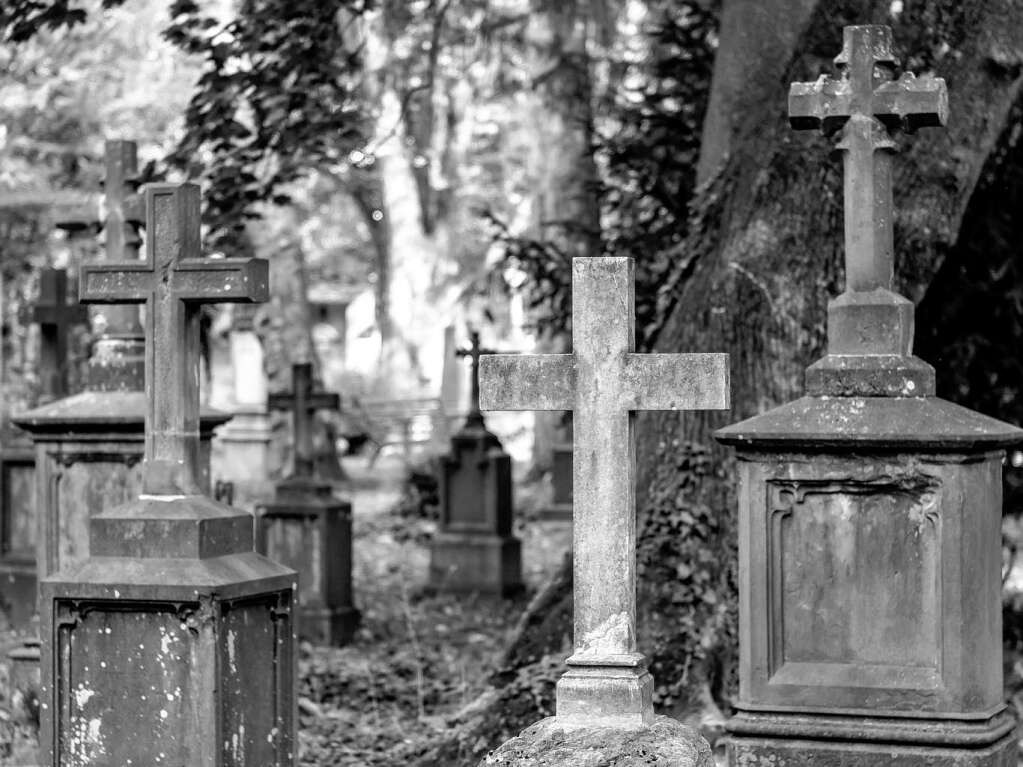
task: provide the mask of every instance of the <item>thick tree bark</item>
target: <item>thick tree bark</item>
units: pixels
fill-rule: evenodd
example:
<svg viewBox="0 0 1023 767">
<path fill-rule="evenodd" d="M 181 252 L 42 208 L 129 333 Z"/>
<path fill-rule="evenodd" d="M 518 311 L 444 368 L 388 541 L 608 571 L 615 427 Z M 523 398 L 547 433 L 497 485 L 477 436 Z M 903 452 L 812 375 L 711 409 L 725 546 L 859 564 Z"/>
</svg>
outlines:
<svg viewBox="0 0 1023 767">
<path fill-rule="evenodd" d="M 946 78 L 951 96 L 951 117 L 947 129 L 931 129 L 903 140 L 895 178 L 897 288 L 918 302 L 956 240 L 982 168 L 989 168 L 1014 138 L 1008 124 L 1020 102 L 1023 66 L 1023 9 L 1011 0 L 933 0 L 910 3 L 904 13 L 892 19 L 888 0 L 818 0 L 785 68 L 766 93 L 742 91 L 733 108 L 757 139 L 733 142 L 726 165 L 693 206 L 691 234 L 663 295 L 662 322 L 653 337 L 653 351 L 728 351 L 731 355 L 733 409 L 731 413 L 647 414 L 638 423 L 639 645 L 652 658 L 659 708 L 682 717 L 702 703 L 701 691 L 711 686 L 725 709 L 734 686 L 735 596 L 734 474 L 730 454 L 714 443 L 712 430 L 800 396 L 804 368 L 822 354 L 827 300 L 842 288 L 841 168 L 823 137 L 794 134 L 785 120 L 788 82 L 811 80 L 831 68 L 846 23 L 891 23 L 898 50 Z M 560 652 L 562 640 L 547 622 L 527 618 L 508 660 L 543 659 L 530 666 L 505 669 L 438 751 L 446 764 L 470 765 L 505 736 L 547 712 L 536 706 L 532 712 L 510 704 L 521 700 L 524 677 L 548 678 L 551 655 Z M 565 569 L 554 580 L 564 596 L 559 600 L 548 590 L 530 609 L 567 615 L 571 599 Z"/>
</svg>

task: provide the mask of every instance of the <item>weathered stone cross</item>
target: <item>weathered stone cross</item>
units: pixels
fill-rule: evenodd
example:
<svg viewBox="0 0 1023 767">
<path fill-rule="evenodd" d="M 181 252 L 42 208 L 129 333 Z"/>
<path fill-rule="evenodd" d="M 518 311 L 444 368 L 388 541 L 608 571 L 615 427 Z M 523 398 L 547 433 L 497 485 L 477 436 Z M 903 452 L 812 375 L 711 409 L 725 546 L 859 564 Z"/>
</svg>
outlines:
<svg viewBox="0 0 1023 767">
<path fill-rule="evenodd" d="M 718 409 L 729 408 L 728 354 L 634 354 L 634 264 L 630 258 L 591 257 L 573 259 L 573 353 L 542 355 L 486 355 L 480 358 L 480 404 L 483 410 L 573 410 L 574 419 L 574 575 L 575 653 L 567 660 L 570 668 L 557 685 L 557 718 L 585 723 L 602 722 L 636 726 L 652 722 L 652 678 L 646 670 L 646 659 L 636 649 L 635 470 L 633 429 L 634 411 Z"/>
<path fill-rule="evenodd" d="M 314 472 L 313 442 L 312 438 L 313 416 L 316 410 L 338 410 L 340 406 L 340 398 L 336 393 L 324 392 L 313 392 L 313 368 L 311 363 L 295 363 L 292 367 L 292 392 L 271 394 L 268 398 L 268 409 L 292 411 L 294 459 L 292 477 L 312 477 Z"/>
<path fill-rule="evenodd" d="M 471 358 L 471 391 L 469 412 L 465 424 L 466 428 L 482 427 L 484 422 L 483 416 L 480 410 L 479 398 L 480 392 L 480 382 L 479 369 L 481 355 L 494 354 L 494 350 L 485 349 L 481 347 L 479 333 L 473 329 L 470 333 L 470 349 L 456 349 L 456 356 L 460 358 Z"/>
<path fill-rule="evenodd" d="M 917 128 L 944 125 L 948 110 L 947 90 L 943 80 L 931 77 L 916 79 L 912 73 L 904 73 L 897 81 L 892 79 L 897 60 L 891 52 L 891 28 L 884 26 L 849 26 L 844 29 L 843 51 L 834 59 L 841 71 L 840 79 L 823 75 L 814 83 L 793 83 L 790 88 L 789 111 L 791 125 L 797 129 L 820 129 L 829 134 L 842 131 L 838 146 L 844 157 L 845 237 L 847 290 L 860 291 L 891 288 L 893 276 L 892 199 L 891 155 L 896 146 L 890 134 L 901 128 L 911 131 Z"/>
<path fill-rule="evenodd" d="M 196 475 L 199 435 L 199 306 L 205 303 L 266 301 L 268 296 L 268 264 L 262 259 L 202 259 L 200 245 L 200 191 L 195 184 L 156 184 L 145 187 L 146 257 L 145 261 L 82 265 L 79 296 L 83 303 L 145 304 L 146 341 L 145 373 L 147 402 L 143 494 L 167 496 L 194 495 L 202 492 Z"/>
<path fill-rule="evenodd" d="M 68 336 L 71 326 L 88 323 L 88 313 L 85 306 L 67 303 L 67 272 L 62 269 L 45 268 L 40 275 L 40 292 L 31 314 L 32 321 L 40 325 L 40 368 L 44 393 L 50 399 L 57 399 L 67 395 Z"/>
</svg>

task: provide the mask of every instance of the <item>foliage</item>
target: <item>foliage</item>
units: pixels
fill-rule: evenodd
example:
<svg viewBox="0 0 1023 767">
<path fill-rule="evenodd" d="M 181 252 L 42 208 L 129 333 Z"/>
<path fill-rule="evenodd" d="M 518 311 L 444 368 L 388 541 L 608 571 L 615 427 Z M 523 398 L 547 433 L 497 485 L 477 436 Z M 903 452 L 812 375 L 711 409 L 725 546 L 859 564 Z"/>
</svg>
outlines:
<svg viewBox="0 0 1023 767">
<path fill-rule="evenodd" d="M 209 183 L 205 221 L 211 228 L 211 245 L 227 250 L 244 250 L 245 220 L 256 217 L 255 206 L 258 202 L 289 203 L 284 187 L 313 168 L 346 163 L 349 152 L 364 142 L 364 118 L 356 94 L 361 65 L 359 48 L 346 36 L 347 25 L 369 6 L 364 0 L 244 0 L 235 18 L 223 25 L 192 0 L 175 0 L 165 37 L 187 53 L 203 58 L 203 70 L 186 113 L 186 132 L 169 161 L 185 169 L 190 176 L 200 172 Z"/>
</svg>

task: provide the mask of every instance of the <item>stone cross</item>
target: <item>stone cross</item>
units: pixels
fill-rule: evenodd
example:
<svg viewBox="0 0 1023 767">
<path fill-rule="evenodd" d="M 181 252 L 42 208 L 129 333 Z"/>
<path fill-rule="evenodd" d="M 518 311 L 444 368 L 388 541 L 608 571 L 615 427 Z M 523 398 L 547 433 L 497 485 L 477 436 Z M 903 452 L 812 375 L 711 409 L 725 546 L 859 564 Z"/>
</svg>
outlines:
<svg viewBox="0 0 1023 767">
<path fill-rule="evenodd" d="M 862 292 L 878 289 L 891 290 L 893 279 L 893 217 L 891 159 L 895 146 L 892 134 L 900 128 L 911 131 L 917 128 L 945 125 L 949 103 L 944 80 L 931 77 L 916 79 L 912 73 L 905 73 L 897 80 L 892 79 L 897 61 L 891 49 L 891 29 L 886 26 L 846 26 L 842 51 L 834 61 L 841 71 L 839 78 L 823 75 L 813 83 L 792 83 L 789 96 L 789 116 L 793 129 L 819 129 L 829 135 L 840 131 L 838 146 L 844 156 L 845 257 L 847 291 Z"/>
<path fill-rule="evenodd" d="M 635 466 L 633 433 L 634 411 L 721 409 L 729 408 L 728 354 L 634 354 L 634 263 L 629 257 L 574 258 L 572 290 L 573 354 L 487 355 L 480 358 L 480 405 L 483 410 L 572 410 L 574 418 L 574 577 L 575 653 L 567 660 L 570 668 L 558 683 L 557 717 L 640 725 L 652 722 L 652 679 L 645 669 L 647 662 L 636 646 Z"/>
<path fill-rule="evenodd" d="M 292 370 L 292 392 L 272 394 L 268 397 L 268 410 L 292 411 L 294 463 L 292 477 L 312 477 L 314 472 L 313 442 L 312 438 L 313 418 L 315 411 L 323 409 L 337 411 L 340 407 L 340 397 L 335 393 L 314 391 L 312 363 L 293 363 Z"/>
<path fill-rule="evenodd" d="M 471 358 L 471 385 L 470 406 L 465 425 L 466 428 L 482 427 L 484 422 L 479 403 L 480 389 L 479 368 L 481 355 L 497 353 L 492 350 L 481 348 L 480 339 L 478 331 L 470 330 L 470 349 L 458 349 L 455 353 L 458 358 Z"/>
<path fill-rule="evenodd" d="M 200 486 L 196 474 L 199 440 L 199 307 L 205 303 L 265 301 L 268 295 L 268 263 L 261 259 L 202 259 L 200 247 L 200 191 L 194 184 L 156 184 L 145 187 L 146 260 L 82 265 L 79 294 L 83 303 L 104 303 L 145 304 L 146 320 L 145 372 L 147 403 L 143 480 L 143 494 L 169 496 L 200 494 Z"/>
<path fill-rule="evenodd" d="M 79 304 L 69 305 L 67 301 L 67 272 L 62 269 L 45 268 L 40 275 L 40 292 L 31 312 L 31 320 L 40 326 L 40 368 L 44 393 L 50 399 L 57 399 L 67 395 L 68 336 L 71 327 L 89 322 L 87 308 Z"/>
</svg>

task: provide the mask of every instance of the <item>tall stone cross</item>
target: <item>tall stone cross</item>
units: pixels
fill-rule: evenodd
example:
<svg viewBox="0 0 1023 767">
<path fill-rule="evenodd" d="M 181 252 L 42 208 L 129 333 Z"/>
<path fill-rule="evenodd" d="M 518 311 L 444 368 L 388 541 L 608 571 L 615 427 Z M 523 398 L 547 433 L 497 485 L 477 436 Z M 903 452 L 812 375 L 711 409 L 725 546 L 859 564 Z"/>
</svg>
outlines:
<svg viewBox="0 0 1023 767">
<path fill-rule="evenodd" d="M 849 26 L 844 29 L 843 50 L 834 60 L 840 71 L 839 78 L 823 75 L 813 83 L 792 83 L 789 96 L 789 121 L 796 130 L 819 129 L 828 135 L 838 133 L 844 164 L 844 209 L 846 293 L 829 312 L 829 352 L 833 354 L 878 354 L 909 355 L 912 338 L 912 304 L 891 294 L 894 273 L 893 240 L 892 155 L 896 147 L 893 136 L 896 131 L 943 125 L 947 119 L 948 99 L 944 80 L 931 77 L 915 78 L 911 72 L 893 80 L 897 61 L 892 53 L 891 28 L 884 26 Z"/>
<path fill-rule="evenodd" d="M 77 303 L 69 305 L 67 301 L 67 272 L 62 269 L 45 268 L 40 275 L 40 290 L 38 298 L 32 309 L 31 320 L 40 326 L 40 368 L 44 393 L 48 399 L 57 399 L 67 395 L 68 349 L 68 338 L 70 327 L 88 322 L 87 308 Z"/>
<path fill-rule="evenodd" d="M 70 212 L 57 221 L 57 226 L 70 232 L 92 231 L 102 227 L 104 242 L 103 252 L 99 260 L 114 262 L 134 261 L 139 259 L 142 240 L 140 230 L 145 220 L 143 195 L 139 193 L 137 147 L 136 142 L 125 140 L 110 140 L 105 143 L 103 196 L 94 203 Z M 89 388 L 142 389 L 142 366 L 138 364 L 143 354 L 144 339 L 137 306 L 110 305 L 104 309 L 101 335 L 94 346 L 89 381 Z"/>
<path fill-rule="evenodd" d="M 728 354 L 634 354 L 634 263 L 630 258 L 574 258 L 572 289 L 573 354 L 516 355 L 483 355 L 480 360 L 480 405 L 483 410 L 572 410 L 574 418 L 574 653 L 568 660 L 569 670 L 557 684 L 557 715 L 559 719 L 641 725 L 652 722 L 652 678 L 646 670 L 646 660 L 636 647 L 636 569 L 634 413 L 640 410 L 700 410 L 729 408 Z"/>
<path fill-rule="evenodd" d="M 266 301 L 268 296 L 268 265 L 264 259 L 205 259 L 200 254 L 200 191 L 194 184 L 156 184 L 145 187 L 146 260 L 82 265 L 79 296 L 83 303 L 114 304 L 145 304 L 146 323 L 145 377 L 147 406 L 143 477 L 143 494 L 164 496 L 193 495 L 201 493 L 196 473 L 199 442 L 199 308 L 205 303 Z"/>
<path fill-rule="evenodd" d="M 471 358 L 471 389 L 469 410 L 464 428 L 479 428 L 483 426 L 484 421 L 479 402 L 480 396 L 480 382 L 479 369 L 481 355 L 496 353 L 492 350 L 481 348 L 480 337 L 478 331 L 470 330 L 470 349 L 458 349 L 455 353 L 458 358 Z"/>
<path fill-rule="evenodd" d="M 292 411 L 294 463 L 292 477 L 311 477 L 314 473 L 314 464 L 312 431 L 314 413 L 318 410 L 338 410 L 340 406 L 340 397 L 335 393 L 314 391 L 313 380 L 313 367 L 311 363 L 295 363 L 292 367 L 292 392 L 271 394 L 268 398 L 268 410 Z"/>
</svg>

